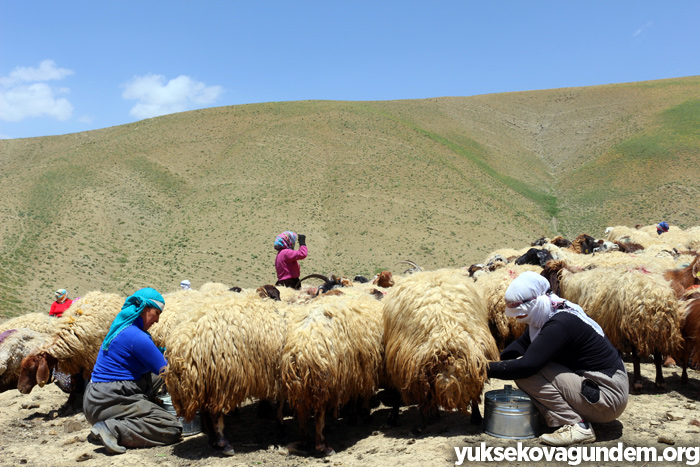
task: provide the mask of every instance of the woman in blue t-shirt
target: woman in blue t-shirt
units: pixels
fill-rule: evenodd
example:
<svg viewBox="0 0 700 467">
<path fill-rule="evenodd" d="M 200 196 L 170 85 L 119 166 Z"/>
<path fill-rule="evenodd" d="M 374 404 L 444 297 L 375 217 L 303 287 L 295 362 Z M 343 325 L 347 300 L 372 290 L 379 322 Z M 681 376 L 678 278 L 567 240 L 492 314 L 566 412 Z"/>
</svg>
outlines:
<svg viewBox="0 0 700 467">
<path fill-rule="evenodd" d="M 182 426 L 176 417 L 154 402 L 157 393 L 164 381 L 159 375 L 168 365 L 160 349 L 155 345 L 147 331 L 153 324 L 157 323 L 164 307 L 164 298 L 153 288 L 143 288 L 127 298 L 120 312 L 113 322 L 99 352 L 90 381 L 86 389 L 83 401 L 83 410 L 88 421 L 93 425 L 88 440 L 102 443 L 110 454 L 119 454 L 125 452 L 127 447 L 132 448 L 166 445 L 180 441 Z"/>
</svg>

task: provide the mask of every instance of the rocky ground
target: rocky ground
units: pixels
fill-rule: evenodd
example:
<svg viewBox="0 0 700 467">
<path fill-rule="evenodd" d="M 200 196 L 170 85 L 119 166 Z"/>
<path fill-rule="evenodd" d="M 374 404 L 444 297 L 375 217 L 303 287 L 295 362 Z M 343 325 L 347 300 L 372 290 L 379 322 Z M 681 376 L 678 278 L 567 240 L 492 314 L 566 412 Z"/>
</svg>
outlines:
<svg viewBox="0 0 700 467">
<path fill-rule="evenodd" d="M 303 455 L 292 449 L 299 434 L 296 420 L 290 416 L 286 418 L 287 433 L 284 439 L 276 437 L 271 419 L 258 418 L 255 403 L 244 406 L 238 415 L 227 417 L 227 433 L 237 453 L 230 458 L 208 447 L 206 435 L 200 434 L 186 437 L 177 445 L 156 448 L 128 450 L 124 455 L 109 456 L 103 448 L 86 442 L 90 427 L 81 413 L 67 416 L 57 414 L 67 397 L 55 384 L 43 388 L 35 388 L 31 394 L 23 395 L 13 390 L 0 395 L 0 466 L 20 465 L 33 466 L 151 466 L 252 466 L 269 465 L 302 466 L 325 465 L 352 467 L 396 465 L 411 466 L 454 465 L 456 460 L 455 447 L 474 446 L 484 442 L 491 446 L 516 446 L 516 441 L 496 438 L 484 433 L 483 428 L 469 423 L 469 417 L 458 413 L 443 413 L 439 419 L 430 424 L 422 436 L 414 439 L 409 433 L 416 416 L 416 407 L 403 408 L 398 427 L 385 426 L 390 409 L 382 405 L 373 410 L 373 421 L 367 425 L 360 422 L 353 426 L 341 418 L 327 428 L 327 439 L 337 454 L 323 458 Z M 619 441 L 628 446 L 652 446 L 662 450 L 672 443 L 676 446 L 698 446 L 700 438 L 700 404 L 699 399 L 700 373 L 690 370 L 690 384 L 681 386 L 679 368 L 664 368 L 668 389 L 661 394 L 653 391 L 654 367 L 650 360 L 642 364 L 644 388 L 641 394 L 631 395 L 628 407 L 618 421 L 594 426 L 598 437 L 597 446 L 616 446 Z M 486 387 L 486 391 L 502 388 L 505 382 L 494 380 Z M 540 446 L 536 439 L 524 440 L 525 446 Z M 463 465 L 484 466 L 495 463 L 470 462 Z M 628 360 L 627 368 L 631 373 L 632 367 Z M 604 465 L 621 465 L 612 462 Z"/>
</svg>

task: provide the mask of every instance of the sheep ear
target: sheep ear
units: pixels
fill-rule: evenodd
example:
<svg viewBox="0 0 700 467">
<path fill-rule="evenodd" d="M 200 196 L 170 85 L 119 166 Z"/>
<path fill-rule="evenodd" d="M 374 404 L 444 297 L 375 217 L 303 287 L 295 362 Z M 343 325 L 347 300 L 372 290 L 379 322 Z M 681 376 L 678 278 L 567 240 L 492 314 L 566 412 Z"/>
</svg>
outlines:
<svg viewBox="0 0 700 467">
<path fill-rule="evenodd" d="M 36 377 L 37 383 L 39 387 L 43 387 L 49 380 L 51 376 L 51 369 L 47 360 L 47 356 L 44 354 L 42 354 L 39 359 L 39 363 L 37 369 Z"/>
</svg>

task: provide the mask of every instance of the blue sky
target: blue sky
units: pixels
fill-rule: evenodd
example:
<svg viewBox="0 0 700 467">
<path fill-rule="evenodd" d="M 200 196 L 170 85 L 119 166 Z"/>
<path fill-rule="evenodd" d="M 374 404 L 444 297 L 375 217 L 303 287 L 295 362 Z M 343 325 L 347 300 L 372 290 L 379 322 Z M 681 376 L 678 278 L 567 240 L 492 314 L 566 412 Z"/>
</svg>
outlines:
<svg viewBox="0 0 700 467">
<path fill-rule="evenodd" d="M 166 114 L 201 108 L 263 102 L 306 100 L 388 100 L 470 95 L 627 82 L 700 75 L 700 1 L 465 1 L 337 1 L 182 1 L 138 0 L 60 1 L 0 0 L 0 138 L 20 138 L 71 133 L 108 127 Z"/>
</svg>

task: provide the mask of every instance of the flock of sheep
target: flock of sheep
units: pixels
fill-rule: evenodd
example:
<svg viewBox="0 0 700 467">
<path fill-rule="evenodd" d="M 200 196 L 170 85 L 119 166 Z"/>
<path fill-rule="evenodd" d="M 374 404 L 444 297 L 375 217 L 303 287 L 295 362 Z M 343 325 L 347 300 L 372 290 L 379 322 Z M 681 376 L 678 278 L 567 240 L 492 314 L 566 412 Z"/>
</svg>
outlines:
<svg viewBox="0 0 700 467">
<path fill-rule="evenodd" d="M 368 417 L 370 400 L 379 391 L 396 394 L 390 422 L 395 421 L 400 404 L 418 404 L 419 418 L 412 430 L 419 434 L 439 409 L 471 413 L 473 423 L 482 421 L 478 406 L 487 376 L 487 362 L 498 359 L 499 351 L 524 331 L 523 326 L 505 316 L 504 293 L 511 281 L 525 270 L 542 272 L 558 295 L 579 304 L 599 323 L 618 350 L 632 353 L 634 360 L 633 388 L 640 391 L 639 358 L 654 355 L 658 370 L 656 385 L 663 388 L 662 357 L 677 359 L 686 368 L 700 342 L 700 295 L 694 290 L 700 283 L 700 267 L 695 251 L 700 251 L 700 227 L 685 230 L 675 227 L 659 236 L 653 226 L 609 228 L 603 241 L 583 234 L 572 242 L 556 239 L 541 239 L 523 250 L 499 250 L 471 268 L 420 271 L 393 277 L 387 272 L 367 283 L 335 279 L 336 287 L 306 287 L 299 291 L 283 288 L 272 295 L 270 286 L 235 291 L 223 284 L 209 283 L 196 290 L 182 290 L 164 295 L 166 306 L 161 318 L 150 330 L 155 344 L 164 347 L 169 364 L 164 376 L 176 412 L 188 421 L 200 414 L 211 445 L 233 455 L 233 449 L 224 432 L 224 416 L 249 398 L 276 405 L 278 422 L 282 428 L 283 408 L 290 407 L 298 417 L 304 442 L 314 419 L 315 451 L 325 455 L 333 452 L 323 436 L 326 416 L 337 417 L 340 407 Z M 94 290 L 74 302 L 61 318 L 51 318 L 45 313 L 28 314 L 0 323 L 0 392 L 16 388 L 25 394 L 52 381 L 52 369 L 88 379 L 103 339 L 126 297 Z M 81 383 L 65 389 L 78 398 Z"/>
</svg>

